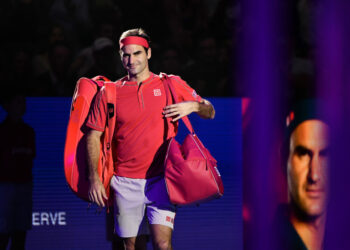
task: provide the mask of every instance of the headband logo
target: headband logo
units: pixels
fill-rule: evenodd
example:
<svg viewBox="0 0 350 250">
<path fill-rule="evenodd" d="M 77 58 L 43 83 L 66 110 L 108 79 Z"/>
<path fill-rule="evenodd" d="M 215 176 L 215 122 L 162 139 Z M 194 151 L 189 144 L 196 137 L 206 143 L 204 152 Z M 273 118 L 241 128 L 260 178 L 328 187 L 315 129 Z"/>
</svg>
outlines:
<svg viewBox="0 0 350 250">
<path fill-rule="evenodd" d="M 294 111 L 291 111 L 289 115 L 288 115 L 286 119 L 286 122 L 287 128 L 290 124 L 294 119 L 295 118 Z"/>
</svg>

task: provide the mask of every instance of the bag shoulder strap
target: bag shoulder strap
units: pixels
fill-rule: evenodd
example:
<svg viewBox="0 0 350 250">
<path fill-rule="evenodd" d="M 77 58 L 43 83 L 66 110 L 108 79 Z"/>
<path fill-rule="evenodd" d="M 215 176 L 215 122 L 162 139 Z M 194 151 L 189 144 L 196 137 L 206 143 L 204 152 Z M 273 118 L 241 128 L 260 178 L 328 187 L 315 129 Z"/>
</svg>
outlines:
<svg viewBox="0 0 350 250">
<path fill-rule="evenodd" d="M 160 78 L 162 81 L 164 85 L 166 95 L 167 99 L 167 105 L 171 104 L 169 103 L 172 97 L 174 101 L 174 103 L 178 103 L 178 99 L 173 85 L 172 84 L 171 80 L 168 75 L 164 73 L 160 73 Z M 191 134 L 195 134 L 194 130 L 188 117 L 187 116 L 183 116 L 185 117 L 182 117 L 182 120 Z"/>
<path fill-rule="evenodd" d="M 97 90 L 96 94 L 99 91 L 105 91 L 107 102 L 107 120 L 105 130 L 105 135 L 107 139 L 107 150 L 109 150 L 112 142 L 114 131 L 116 118 L 115 113 L 115 104 L 117 88 L 116 83 L 111 81 L 107 78 L 103 76 L 97 76 L 89 80 L 93 81 L 96 85 L 97 86 Z"/>
</svg>

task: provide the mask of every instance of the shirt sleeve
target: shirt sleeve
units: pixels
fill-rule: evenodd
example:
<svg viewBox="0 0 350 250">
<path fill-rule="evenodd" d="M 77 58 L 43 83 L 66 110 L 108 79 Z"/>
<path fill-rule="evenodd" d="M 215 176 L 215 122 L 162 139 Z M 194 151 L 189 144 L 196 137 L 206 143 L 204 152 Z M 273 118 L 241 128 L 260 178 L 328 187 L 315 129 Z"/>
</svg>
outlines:
<svg viewBox="0 0 350 250">
<path fill-rule="evenodd" d="M 190 87 L 187 83 L 178 76 L 173 75 L 169 76 L 169 77 L 176 92 L 179 102 L 184 101 L 196 101 L 201 102 L 202 100 L 202 98 L 198 95 L 194 89 Z"/>
<path fill-rule="evenodd" d="M 105 92 L 103 87 L 96 95 L 91 105 L 86 124 L 89 127 L 95 130 L 103 132 L 104 131 L 107 119 L 107 102 Z"/>
</svg>

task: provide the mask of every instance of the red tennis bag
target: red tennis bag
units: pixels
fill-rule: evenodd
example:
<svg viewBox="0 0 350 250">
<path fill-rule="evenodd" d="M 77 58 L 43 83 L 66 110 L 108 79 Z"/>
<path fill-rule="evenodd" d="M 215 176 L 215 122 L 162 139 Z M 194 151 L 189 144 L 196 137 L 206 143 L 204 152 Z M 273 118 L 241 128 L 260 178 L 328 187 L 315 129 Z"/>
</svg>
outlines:
<svg viewBox="0 0 350 250">
<path fill-rule="evenodd" d="M 170 200 L 173 204 L 180 205 L 184 205 L 197 204 L 217 198 L 222 197 L 224 190 L 223 183 L 219 172 L 217 168 L 217 162 L 195 134 L 191 124 L 187 116 L 182 118 L 182 119 L 190 133 L 184 140 L 182 145 L 177 142 L 175 138 L 171 138 L 169 142 L 165 159 L 165 181 Z M 168 101 L 170 96 L 171 94 L 176 104 L 178 101 L 170 79 L 165 74 L 161 74 L 161 77 L 165 86 Z"/>
<path fill-rule="evenodd" d="M 110 180 L 113 175 L 114 167 L 111 149 L 111 143 L 115 124 L 114 103 L 116 92 L 116 87 L 115 83 L 111 82 L 106 78 L 101 76 L 97 76 L 92 79 L 84 78 L 80 78 L 77 83 L 71 106 L 71 111 L 66 134 L 66 139 L 64 153 L 64 168 L 66 180 L 71 190 L 81 199 L 88 201 L 88 193 L 90 184 L 88 179 L 89 173 L 87 161 L 86 142 L 86 136 L 88 129 L 85 125 L 86 119 L 89 113 L 90 105 L 98 91 L 106 91 L 108 107 L 108 122 L 101 140 L 101 144 L 98 168 L 98 173 L 106 191 L 107 196 L 109 196 L 109 184 Z"/>
</svg>

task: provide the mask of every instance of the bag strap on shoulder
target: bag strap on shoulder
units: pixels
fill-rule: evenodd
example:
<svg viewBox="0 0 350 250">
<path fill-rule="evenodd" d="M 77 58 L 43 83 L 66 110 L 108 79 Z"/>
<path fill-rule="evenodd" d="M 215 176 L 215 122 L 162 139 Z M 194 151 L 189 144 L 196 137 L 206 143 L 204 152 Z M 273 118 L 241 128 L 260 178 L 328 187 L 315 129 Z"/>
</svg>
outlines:
<svg viewBox="0 0 350 250">
<path fill-rule="evenodd" d="M 116 118 L 115 116 L 115 112 L 116 88 L 116 83 L 112 82 L 107 78 L 103 76 L 97 76 L 89 80 L 91 80 L 95 83 L 97 87 L 97 91 L 101 91 L 103 87 L 106 95 L 107 103 L 107 113 L 108 111 L 107 118 L 105 131 L 105 135 L 108 140 L 107 141 L 107 150 L 109 150 L 111 146 L 112 141 L 114 132 Z"/>
<path fill-rule="evenodd" d="M 170 101 L 172 97 L 174 101 L 174 103 L 178 103 L 178 99 L 176 93 L 176 92 L 169 76 L 164 73 L 160 73 L 160 77 L 164 85 L 167 100 L 167 104 L 168 106 L 171 102 Z M 182 120 L 191 134 L 193 134 L 195 133 L 190 121 L 188 117 L 187 116 L 183 116 L 185 117 L 182 117 Z"/>
</svg>

